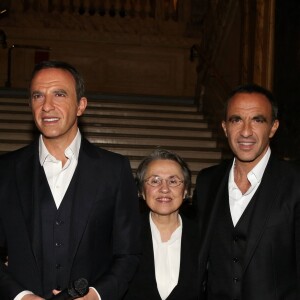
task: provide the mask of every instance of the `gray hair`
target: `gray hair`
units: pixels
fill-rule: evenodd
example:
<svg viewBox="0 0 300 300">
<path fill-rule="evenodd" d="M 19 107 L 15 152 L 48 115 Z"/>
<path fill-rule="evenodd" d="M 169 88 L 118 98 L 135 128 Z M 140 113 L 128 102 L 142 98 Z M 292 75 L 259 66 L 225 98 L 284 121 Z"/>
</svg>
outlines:
<svg viewBox="0 0 300 300">
<path fill-rule="evenodd" d="M 146 157 L 144 158 L 138 167 L 136 173 L 136 181 L 139 193 L 142 194 L 143 190 L 143 186 L 145 178 L 145 174 L 147 170 L 148 166 L 152 161 L 159 160 L 169 160 L 174 161 L 179 164 L 180 168 L 181 168 L 184 179 L 184 184 L 185 188 L 187 191 L 188 195 L 190 195 L 191 183 L 191 172 L 187 164 L 180 156 L 175 153 L 168 150 L 157 148 L 159 149 L 156 149 Z"/>
</svg>

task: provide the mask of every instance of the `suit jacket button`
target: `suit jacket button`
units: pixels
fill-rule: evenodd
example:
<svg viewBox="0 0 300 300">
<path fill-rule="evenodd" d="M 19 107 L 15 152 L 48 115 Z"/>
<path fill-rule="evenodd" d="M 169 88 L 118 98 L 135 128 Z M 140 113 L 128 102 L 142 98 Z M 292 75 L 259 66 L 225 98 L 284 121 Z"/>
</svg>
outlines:
<svg viewBox="0 0 300 300">
<path fill-rule="evenodd" d="M 238 236 L 234 236 L 233 239 L 234 242 L 238 242 L 239 238 Z"/>
<path fill-rule="evenodd" d="M 207 285 L 207 281 L 205 279 L 202 283 L 202 291 L 205 292 L 206 290 Z"/>
</svg>

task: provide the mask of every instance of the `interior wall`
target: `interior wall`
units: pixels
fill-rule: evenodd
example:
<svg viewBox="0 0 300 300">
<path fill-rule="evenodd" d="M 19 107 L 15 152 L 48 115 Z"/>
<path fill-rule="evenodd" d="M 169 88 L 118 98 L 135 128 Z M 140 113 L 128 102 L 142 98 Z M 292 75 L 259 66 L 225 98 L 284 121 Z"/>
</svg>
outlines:
<svg viewBox="0 0 300 300">
<path fill-rule="evenodd" d="M 223 40 L 223 42 L 217 58 L 216 57 L 215 65 L 220 73 L 223 79 L 229 87 L 233 87 L 240 83 L 240 79 L 241 57 L 241 46 L 240 48 L 241 40 L 241 28 L 242 28 L 240 11 L 241 11 L 240 6 L 237 10 L 237 13 L 232 15 L 231 26 Z"/>
<path fill-rule="evenodd" d="M 86 14 L 82 15 L 69 9 L 61 11 L 39 10 L 40 6 L 34 6 L 30 9 L 24 9 L 20 3 L 14 2 L 14 8 L 6 15 L 0 17 L 0 29 L 6 33 L 8 47 L 0 50 L 0 87 L 8 87 L 7 82 L 10 82 L 9 87 L 20 88 L 27 88 L 30 79 L 30 75 L 36 61 L 36 47 L 43 47 L 50 48 L 49 55 L 50 59 L 67 61 L 79 69 L 86 81 L 87 90 L 93 92 L 164 96 L 175 97 L 186 97 L 190 98 L 194 96 L 196 77 L 196 65 L 189 60 L 191 46 L 200 41 L 199 35 L 189 35 L 187 27 L 188 20 L 177 20 L 160 18 L 156 19 L 151 16 L 129 15 L 125 17 L 95 14 L 91 15 Z M 189 0 L 181 3 L 182 12 L 186 15 L 189 7 Z M 39 1 L 28 1 L 33 5 Z M 12 64 L 9 69 L 9 60 Z"/>
</svg>

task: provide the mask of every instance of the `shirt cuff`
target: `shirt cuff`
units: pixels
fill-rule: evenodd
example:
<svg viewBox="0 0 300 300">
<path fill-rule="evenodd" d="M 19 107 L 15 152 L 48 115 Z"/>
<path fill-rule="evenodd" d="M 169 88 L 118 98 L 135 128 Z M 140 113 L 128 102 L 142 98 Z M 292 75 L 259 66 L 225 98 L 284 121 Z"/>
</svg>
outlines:
<svg viewBox="0 0 300 300">
<path fill-rule="evenodd" d="M 17 295 L 14 299 L 15 300 L 21 300 L 23 296 L 24 297 L 26 295 L 30 294 L 34 294 L 30 291 L 24 290 L 26 291 L 23 291 Z"/>
<path fill-rule="evenodd" d="M 93 287 L 88 287 L 92 289 L 96 292 L 96 293 L 98 297 L 99 300 L 101 300 L 101 298 L 97 290 Z"/>
</svg>

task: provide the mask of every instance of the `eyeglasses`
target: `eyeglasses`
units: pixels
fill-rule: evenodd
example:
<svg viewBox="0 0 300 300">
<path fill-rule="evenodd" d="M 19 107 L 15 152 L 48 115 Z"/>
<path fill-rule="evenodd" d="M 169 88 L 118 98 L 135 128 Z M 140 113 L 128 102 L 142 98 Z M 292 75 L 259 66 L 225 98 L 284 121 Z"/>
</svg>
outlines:
<svg viewBox="0 0 300 300">
<path fill-rule="evenodd" d="M 169 188 L 170 187 L 176 187 L 182 184 L 184 181 L 175 176 L 170 177 L 166 179 L 160 178 L 162 177 L 156 176 L 152 176 L 143 181 L 145 182 L 151 186 L 154 187 L 158 187 L 162 185 L 163 181 L 164 180 L 165 180 Z"/>
</svg>

